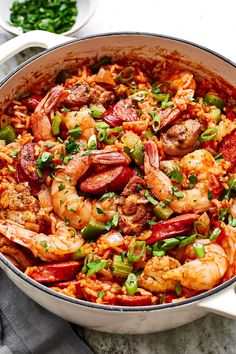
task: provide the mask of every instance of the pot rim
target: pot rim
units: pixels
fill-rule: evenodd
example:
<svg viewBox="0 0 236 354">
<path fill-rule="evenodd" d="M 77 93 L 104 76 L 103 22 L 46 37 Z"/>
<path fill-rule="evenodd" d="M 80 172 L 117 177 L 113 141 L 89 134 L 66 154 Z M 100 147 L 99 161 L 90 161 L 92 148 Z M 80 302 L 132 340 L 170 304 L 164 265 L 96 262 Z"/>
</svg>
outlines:
<svg viewBox="0 0 236 354">
<path fill-rule="evenodd" d="M 182 301 L 173 303 L 145 306 L 136 306 L 138 307 L 128 306 L 106 305 L 98 304 L 79 299 L 72 298 L 57 292 L 33 280 L 12 264 L 4 255 L 0 253 L 0 261 L 16 275 L 20 278 L 39 290 L 58 299 L 71 303 L 98 310 L 103 310 L 106 312 L 146 312 L 167 309 L 178 308 L 178 307 L 195 303 L 208 297 L 216 294 L 226 289 L 236 282 L 236 276 L 235 276 L 224 283 L 210 290 Z M 26 66 L 37 59 L 46 55 L 56 49 L 86 40 L 112 36 L 144 36 L 168 39 L 195 47 L 212 55 L 217 57 L 232 66 L 236 69 L 236 63 L 213 50 L 190 41 L 166 35 L 144 32 L 129 32 L 113 32 L 97 34 L 82 37 L 78 39 L 71 40 L 67 43 L 62 43 L 35 55 L 18 66 L 0 81 L 0 88 L 13 76 L 19 71 Z"/>
<path fill-rule="evenodd" d="M 118 37 L 123 36 L 140 36 L 154 37 L 171 40 L 185 44 L 195 47 L 212 55 L 217 57 L 227 63 L 236 68 L 236 63 L 215 51 L 204 46 L 198 44 L 194 42 L 183 39 L 176 37 L 156 33 L 130 31 L 126 31 L 122 32 L 118 31 L 119 32 L 98 33 L 98 34 L 83 36 L 80 38 L 76 38 L 68 40 L 68 42 L 64 42 L 56 45 L 51 48 L 46 49 L 39 53 L 34 55 L 19 65 L 3 78 L 0 82 L 0 88 L 14 75 L 23 68 L 35 60 L 48 54 L 48 53 L 65 46 L 68 46 L 72 44 L 86 40 L 99 38 L 103 37 L 116 36 Z"/>
<path fill-rule="evenodd" d="M 129 306 L 109 305 L 93 303 L 85 300 L 73 298 L 52 290 L 46 286 L 42 284 L 35 281 L 13 265 L 4 255 L 0 253 L 0 261 L 16 275 L 20 278 L 25 281 L 32 286 L 43 292 L 56 298 L 70 303 L 77 304 L 84 307 L 92 308 L 98 310 L 103 310 L 106 312 L 145 312 L 161 310 L 166 309 L 171 309 L 179 307 L 186 305 L 190 305 L 199 301 L 203 300 L 212 295 L 215 295 L 226 289 L 236 282 L 236 276 L 230 279 L 226 282 L 208 291 L 206 291 L 200 294 L 179 302 L 163 304 L 144 306 Z"/>
</svg>

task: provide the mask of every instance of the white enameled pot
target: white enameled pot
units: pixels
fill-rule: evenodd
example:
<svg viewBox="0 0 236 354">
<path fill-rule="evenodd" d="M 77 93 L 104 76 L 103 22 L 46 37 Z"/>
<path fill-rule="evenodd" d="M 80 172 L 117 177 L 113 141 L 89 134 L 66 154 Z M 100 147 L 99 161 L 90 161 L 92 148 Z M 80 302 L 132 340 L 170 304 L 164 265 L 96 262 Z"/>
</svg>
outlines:
<svg viewBox="0 0 236 354">
<path fill-rule="evenodd" d="M 3 110 L 11 99 L 25 92 L 39 82 L 50 83 L 55 79 L 55 75 L 62 69 L 75 67 L 86 59 L 107 55 L 116 58 L 128 55 L 152 60 L 156 59 L 171 58 L 176 63 L 180 63 L 184 67 L 189 67 L 196 72 L 202 72 L 206 75 L 215 75 L 217 80 L 222 79 L 236 87 L 236 65 L 229 60 L 207 49 L 185 41 L 173 38 L 151 34 L 133 33 L 122 33 L 99 35 L 77 40 L 40 31 L 34 31 L 17 37 L 1 46 L 0 51 L 0 64 L 16 53 L 30 46 L 41 46 L 48 49 L 44 52 L 25 62 L 8 75 L 0 84 L 0 109 Z M 96 330 L 117 333 L 150 333 L 174 328 L 199 318 L 210 312 L 221 314 L 228 317 L 236 319 L 236 295 L 234 290 L 236 277 L 209 291 L 181 302 L 144 307 L 130 307 L 98 305 L 81 300 L 71 298 L 55 292 L 29 278 L 10 263 L 4 256 L 0 254 L 0 266 L 12 281 L 27 295 L 46 309 L 67 320 Z"/>
</svg>

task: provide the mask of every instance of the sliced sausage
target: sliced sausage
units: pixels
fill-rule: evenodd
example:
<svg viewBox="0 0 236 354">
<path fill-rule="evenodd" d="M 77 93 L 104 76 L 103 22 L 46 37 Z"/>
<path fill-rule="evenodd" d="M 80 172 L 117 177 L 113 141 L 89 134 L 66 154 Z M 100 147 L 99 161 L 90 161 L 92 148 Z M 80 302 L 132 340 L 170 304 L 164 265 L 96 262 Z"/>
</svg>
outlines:
<svg viewBox="0 0 236 354">
<path fill-rule="evenodd" d="M 151 244 L 164 239 L 174 236 L 180 235 L 187 231 L 191 230 L 193 226 L 194 221 L 196 221 L 199 219 L 199 215 L 195 214 L 185 214 L 173 218 L 168 220 L 158 222 L 152 229 L 152 233 L 149 239 L 146 240 L 147 244 Z"/>
<path fill-rule="evenodd" d="M 66 262 L 62 262 L 58 263 L 46 264 L 40 266 L 27 268 L 27 273 L 30 277 L 38 282 L 43 283 L 48 283 L 66 281 L 73 279 L 79 271 L 81 267 L 81 263 L 79 262 L 73 261 L 70 261 Z"/>
<path fill-rule="evenodd" d="M 128 182 L 133 175 L 133 170 L 125 166 L 117 166 L 119 167 L 114 167 L 90 176 L 83 181 L 80 185 L 81 191 L 92 194 L 97 195 L 101 195 L 107 192 L 116 192 L 122 190 Z"/>
<path fill-rule="evenodd" d="M 124 122 L 138 121 L 139 117 L 137 111 L 132 105 L 132 99 L 128 98 L 126 99 L 121 100 L 112 107 L 110 108 L 105 112 L 104 111 L 103 117 L 104 121 L 112 127 L 115 127 L 120 125 Z"/>
<path fill-rule="evenodd" d="M 72 285 L 74 286 L 74 293 L 77 299 L 78 298 L 83 299 L 85 298 L 83 293 L 83 289 L 80 284 L 81 280 L 72 280 L 70 281 L 66 281 L 58 282 L 51 284 L 52 287 L 56 287 L 61 289 L 65 289 Z"/>
<path fill-rule="evenodd" d="M 219 151 L 222 152 L 223 158 L 231 163 L 231 165 L 229 169 L 227 170 L 231 173 L 236 166 L 236 130 L 234 130 L 234 131 L 227 135 L 223 140 L 219 146 Z"/>
<path fill-rule="evenodd" d="M 144 306 L 153 305 L 154 303 L 154 297 L 150 295 L 137 295 L 133 296 L 123 295 L 117 295 L 117 301 L 119 305 L 124 306 Z"/>
<path fill-rule="evenodd" d="M 30 181 L 38 183 L 42 181 L 38 175 L 37 170 L 38 167 L 36 162 L 36 158 L 34 154 L 35 143 L 30 142 L 25 144 L 22 148 L 19 153 L 18 160 L 17 168 L 18 172 L 18 178 L 20 182 L 26 181 Z"/>
<path fill-rule="evenodd" d="M 85 82 L 83 82 L 75 85 L 69 89 L 68 88 L 69 94 L 63 103 L 67 106 L 71 107 L 76 106 L 80 106 L 88 104 L 91 101 L 92 97 L 92 91 L 89 85 Z"/>
</svg>

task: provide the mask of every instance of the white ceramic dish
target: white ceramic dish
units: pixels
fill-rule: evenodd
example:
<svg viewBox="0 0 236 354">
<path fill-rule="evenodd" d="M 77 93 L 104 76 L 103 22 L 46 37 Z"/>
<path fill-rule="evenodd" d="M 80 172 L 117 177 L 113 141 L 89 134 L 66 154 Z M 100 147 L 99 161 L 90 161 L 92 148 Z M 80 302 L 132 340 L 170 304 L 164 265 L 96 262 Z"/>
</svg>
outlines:
<svg viewBox="0 0 236 354">
<path fill-rule="evenodd" d="M 28 87 L 48 79 L 54 81 L 56 75 L 62 68 L 67 69 L 77 66 L 86 59 L 108 55 L 115 59 L 131 54 L 136 57 L 150 59 L 162 59 L 171 56 L 172 60 L 180 62 L 186 67 L 201 73 L 215 73 L 232 85 L 236 87 L 236 65 L 227 59 L 205 48 L 179 39 L 163 36 L 150 34 L 124 33 L 99 35 L 77 40 L 40 31 L 35 31 L 15 38 L 0 47 L 0 62 L 33 43 L 40 42 L 43 47 L 50 48 L 54 42 L 58 45 L 30 59 L 10 73 L 0 84 L 0 107 L 3 111 L 10 100 L 26 91 Z M 0 253 L 0 266 L 14 283 L 27 295 L 46 309 L 67 320 L 97 330 L 116 333 L 150 333 L 174 328 L 192 321 L 210 312 L 214 312 L 231 318 L 236 319 L 236 295 L 234 289 L 236 282 L 236 277 L 233 278 L 211 290 L 183 301 L 175 303 L 142 307 L 129 307 L 100 305 L 77 299 L 71 298 L 56 292 L 36 282 L 24 274 L 15 267 Z"/>
<path fill-rule="evenodd" d="M 78 15 L 75 23 L 71 29 L 63 33 L 63 35 L 70 35 L 78 31 L 79 30 L 90 20 L 94 13 L 97 5 L 98 0 L 77 0 Z M 14 1 L 15 0 L 0 0 L 0 26 L 5 29 L 5 30 L 14 34 L 17 35 L 23 34 L 22 28 L 20 27 L 15 27 L 10 25 L 10 8 L 11 8 Z"/>
</svg>

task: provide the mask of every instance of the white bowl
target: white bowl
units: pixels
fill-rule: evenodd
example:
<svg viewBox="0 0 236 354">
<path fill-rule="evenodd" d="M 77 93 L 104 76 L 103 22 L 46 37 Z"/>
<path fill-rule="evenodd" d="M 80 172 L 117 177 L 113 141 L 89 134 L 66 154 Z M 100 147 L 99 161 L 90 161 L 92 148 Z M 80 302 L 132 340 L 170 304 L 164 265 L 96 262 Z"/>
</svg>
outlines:
<svg viewBox="0 0 236 354">
<path fill-rule="evenodd" d="M 74 33 L 81 29 L 90 19 L 93 15 L 95 11 L 97 4 L 98 0 L 77 0 L 78 15 L 75 23 L 71 29 L 61 34 L 64 35 L 69 35 Z M 0 26 L 6 30 L 7 31 L 12 33 L 16 35 L 19 35 L 23 33 L 23 31 L 21 27 L 15 27 L 10 25 L 10 9 L 12 6 L 14 0 L 3 0 L 1 1 L 0 2 L 0 9 L 1 7 L 0 16 Z"/>
</svg>

